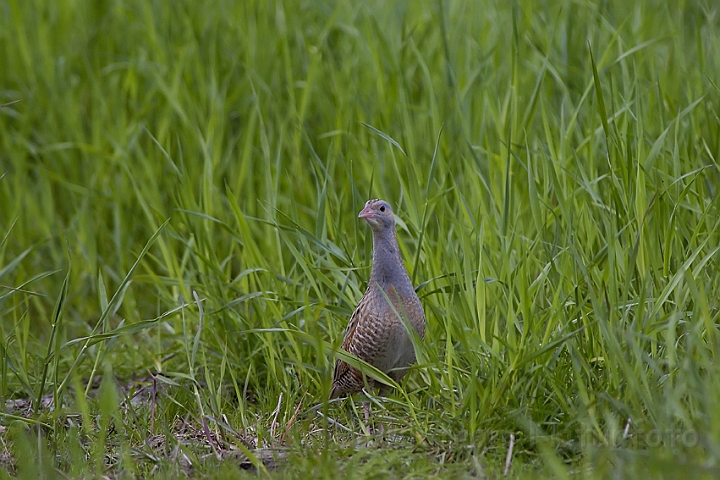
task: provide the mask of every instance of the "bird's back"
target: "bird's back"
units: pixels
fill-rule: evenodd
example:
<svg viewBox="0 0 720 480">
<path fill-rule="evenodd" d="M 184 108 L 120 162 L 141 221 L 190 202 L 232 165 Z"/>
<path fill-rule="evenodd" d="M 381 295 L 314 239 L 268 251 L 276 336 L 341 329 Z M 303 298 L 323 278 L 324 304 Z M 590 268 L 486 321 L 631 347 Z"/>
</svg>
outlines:
<svg viewBox="0 0 720 480">
<path fill-rule="evenodd" d="M 415 352 L 404 322 L 403 317 L 422 339 L 425 332 L 425 316 L 420 302 L 414 291 L 402 295 L 391 285 L 385 288 L 376 284 L 370 285 L 350 319 L 342 345 L 342 349 L 388 374 L 394 381 L 399 381 L 407 371 L 407 367 L 415 361 Z M 337 360 L 335 367 L 332 398 L 361 390 L 366 385 L 361 373 L 341 360 Z M 373 381 L 368 378 L 368 384 L 373 385 Z"/>
</svg>

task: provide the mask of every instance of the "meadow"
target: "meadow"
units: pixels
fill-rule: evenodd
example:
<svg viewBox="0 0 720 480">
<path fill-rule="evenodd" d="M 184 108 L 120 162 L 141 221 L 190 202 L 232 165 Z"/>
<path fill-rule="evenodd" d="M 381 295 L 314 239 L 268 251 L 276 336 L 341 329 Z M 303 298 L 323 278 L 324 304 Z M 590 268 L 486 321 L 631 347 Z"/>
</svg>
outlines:
<svg viewBox="0 0 720 480">
<path fill-rule="evenodd" d="M 661 1 L 312 1 L 0 0 L 0 404 L 0 478 L 262 477 L 267 478 L 716 478 L 720 477 L 720 200 L 720 6 L 711 0 Z M 387 398 L 362 394 L 328 403 L 332 369 L 347 322 L 367 283 L 372 251 L 370 228 L 356 216 L 368 198 L 386 198 L 396 212 L 401 251 L 428 318 L 426 339 L 415 346 L 419 362 Z M 361 402 L 370 401 L 371 417 L 365 422 Z"/>
</svg>

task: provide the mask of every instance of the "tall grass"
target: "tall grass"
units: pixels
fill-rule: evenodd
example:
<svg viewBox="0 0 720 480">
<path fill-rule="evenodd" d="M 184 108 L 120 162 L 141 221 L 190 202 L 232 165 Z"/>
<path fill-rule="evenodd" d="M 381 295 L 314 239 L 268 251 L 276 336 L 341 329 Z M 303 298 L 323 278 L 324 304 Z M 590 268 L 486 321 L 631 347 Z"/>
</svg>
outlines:
<svg viewBox="0 0 720 480">
<path fill-rule="evenodd" d="M 281 2 L 9 1 L 0 2 L 0 104 L 21 100 L 0 110 L 0 379 L 2 463 L 8 474 L 34 476 L 59 470 L 73 476 L 106 474 L 232 476 L 249 466 L 268 476 L 497 476 L 503 474 L 511 434 L 515 437 L 509 472 L 515 477 L 717 476 L 720 441 L 718 345 L 720 218 L 718 207 L 720 11 L 712 2 Z M 391 398 L 372 400 L 373 426 L 366 425 L 355 401 L 327 403 L 332 363 L 351 312 L 365 289 L 372 249 L 370 230 L 355 217 L 367 198 L 386 198 L 397 211 L 401 251 L 429 317 L 419 363 Z"/>
</svg>

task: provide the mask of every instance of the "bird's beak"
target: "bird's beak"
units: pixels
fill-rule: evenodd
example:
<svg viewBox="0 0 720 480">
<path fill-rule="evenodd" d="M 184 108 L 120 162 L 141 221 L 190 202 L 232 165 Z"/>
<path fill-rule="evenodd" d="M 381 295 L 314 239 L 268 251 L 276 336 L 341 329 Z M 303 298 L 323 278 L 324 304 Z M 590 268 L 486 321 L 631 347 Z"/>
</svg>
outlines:
<svg viewBox="0 0 720 480">
<path fill-rule="evenodd" d="M 361 218 L 366 219 L 374 217 L 374 212 L 371 208 L 370 206 L 367 206 L 359 213 L 358 218 Z"/>
</svg>

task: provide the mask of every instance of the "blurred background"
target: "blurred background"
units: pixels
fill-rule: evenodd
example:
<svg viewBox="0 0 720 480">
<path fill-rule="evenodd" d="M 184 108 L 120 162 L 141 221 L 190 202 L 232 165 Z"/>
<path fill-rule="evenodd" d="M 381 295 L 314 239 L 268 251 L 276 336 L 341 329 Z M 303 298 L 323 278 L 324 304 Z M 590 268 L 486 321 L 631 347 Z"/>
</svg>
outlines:
<svg viewBox="0 0 720 480">
<path fill-rule="evenodd" d="M 7 448 L 9 470 L 42 466 L 40 444 L 57 453 L 48 466 L 67 472 L 74 458 L 120 458 L 75 474 L 161 471 L 173 476 L 178 465 L 150 441 L 161 430 L 166 451 L 182 443 L 177 418 L 219 439 L 184 447 L 194 458 L 241 443 L 251 453 L 266 445 L 287 447 L 289 470 L 364 476 L 411 464 L 409 475 L 502 472 L 511 432 L 516 438 L 513 475 L 542 471 L 561 476 L 584 469 L 598 476 L 637 472 L 713 474 L 720 449 L 720 409 L 711 401 L 718 396 L 718 203 L 720 10 L 712 1 L 354 2 L 72 0 L 64 2 L 0 0 L 0 105 L 0 129 L 0 399 L 11 404 L 0 417 L 2 424 L 45 425 L 29 443 L 37 461 L 19 466 L 13 449 L 28 439 L 18 432 Z M 349 406 L 318 406 L 329 392 L 332 357 L 369 275 L 372 236 L 356 216 L 367 198 L 386 198 L 396 210 L 402 254 L 428 315 L 428 333 L 419 362 L 393 400 L 375 407 L 398 441 L 355 453 L 362 421 Z M 161 392 L 127 412 L 122 403 L 147 386 Z M 116 426 L 112 439 L 89 425 L 95 414 Z M 304 463 L 318 445 L 334 453 Z M 66 453 L 68 438 L 77 438 L 80 453 Z M 83 427 L 67 424 L 75 414 L 84 415 Z M 349 431 L 328 425 L 332 417 Z"/>
</svg>

